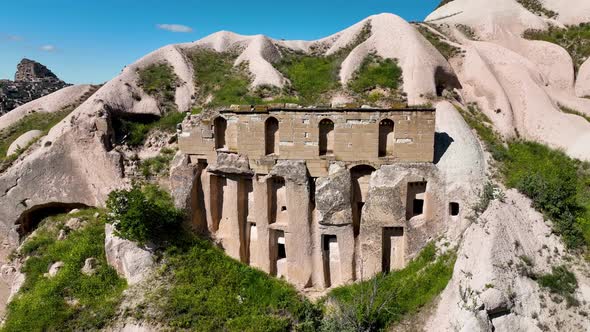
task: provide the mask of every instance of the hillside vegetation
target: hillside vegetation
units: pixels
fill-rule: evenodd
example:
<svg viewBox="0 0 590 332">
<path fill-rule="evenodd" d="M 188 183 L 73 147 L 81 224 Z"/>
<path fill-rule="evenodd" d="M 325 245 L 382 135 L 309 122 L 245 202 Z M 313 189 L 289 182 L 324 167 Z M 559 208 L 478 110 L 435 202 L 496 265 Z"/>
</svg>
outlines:
<svg viewBox="0 0 590 332">
<path fill-rule="evenodd" d="M 31 237 L 27 239 L 18 255 L 28 257 L 21 271 L 27 276 L 25 282 L 17 297 L 9 304 L 6 319 L 1 331 L 71 331 L 94 330 L 104 327 L 114 315 L 126 284 L 106 262 L 104 247 L 104 224 L 92 215 L 98 211 L 92 209 L 73 214 L 48 217 Z M 86 226 L 80 230 L 70 230 L 64 225 L 67 220 L 74 217 L 85 220 Z M 95 258 L 97 262 L 96 271 L 91 275 L 86 275 L 80 272 L 87 258 Z M 50 278 L 44 275 L 54 262 L 63 262 L 64 266 L 58 271 L 56 276 Z M 69 230 L 68 236 L 63 240 L 57 240 L 59 230 Z"/>
<path fill-rule="evenodd" d="M 383 330 L 402 319 L 406 315 L 414 313 L 419 309 L 431 301 L 444 289 L 451 278 L 457 254 L 452 250 L 438 256 L 434 244 L 430 242 L 406 268 L 386 274 L 382 274 L 366 281 L 332 290 L 327 297 L 329 303 L 333 303 L 332 314 L 328 314 L 323 323 L 326 331 L 374 331 Z"/>
<path fill-rule="evenodd" d="M 507 186 L 517 189 L 532 199 L 535 208 L 544 213 L 546 217 L 552 221 L 554 231 L 562 237 L 567 247 L 574 250 L 587 250 L 590 246 L 590 164 L 569 157 L 563 151 L 552 149 L 539 143 L 520 140 L 515 140 L 504 143 L 499 136 L 492 128 L 491 121 L 471 104 L 467 110 L 458 108 L 470 126 L 474 128 L 494 158 L 499 177 L 504 181 Z"/>
<path fill-rule="evenodd" d="M 153 64 L 138 71 L 139 81 L 139 86 L 149 95 L 155 98 L 162 112 L 165 113 L 176 111 L 175 97 L 176 87 L 178 79 L 174 72 L 173 68 L 164 62 L 159 64 Z"/>
<path fill-rule="evenodd" d="M 42 131 L 44 135 L 54 126 L 62 120 L 74 110 L 74 107 L 66 107 L 60 111 L 52 113 L 42 113 L 44 112 L 31 113 L 12 125 L 0 131 L 0 172 L 1 172 L 8 168 L 18 157 L 22 153 L 29 147 L 23 147 L 10 156 L 6 156 L 9 147 L 18 137 L 31 130 L 38 130 Z"/>
<path fill-rule="evenodd" d="M 571 56 L 573 60 L 576 72 L 586 59 L 590 57 L 590 23 L 583 23 L 576 26 L 568 26 L 565 28 L 561 28 L 552 26 L 547 30 L 526 30 L 523 37 L 533 40 L 541 40 L 556 44 L 566 49 Z"/>
</svg>

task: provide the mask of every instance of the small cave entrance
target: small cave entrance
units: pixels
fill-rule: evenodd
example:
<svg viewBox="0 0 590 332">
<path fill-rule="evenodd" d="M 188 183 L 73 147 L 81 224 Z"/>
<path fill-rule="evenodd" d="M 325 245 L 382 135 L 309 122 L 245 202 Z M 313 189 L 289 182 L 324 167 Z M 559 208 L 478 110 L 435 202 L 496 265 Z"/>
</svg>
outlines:
<svg viewBox="0 0 590 332">
<path fill-rule="evenodd" d="M 352 186 L 351 190 L 353 225 L 354 237 L 358 236 L 360 232 L 360 225 L 362 218 L 362 209 L 365 203 L 368 193 L 371 174 L 375 171 L 374 167 L 367 165 L 358 165 L 350 169 Z"/>
<path fill-rule="evenodd" d="M 17 231 L 21 238 L 35 230 L 41 221 L 48 217 L 70 212 L 71 210 L 88 208 L 87 205 L 80 203 L 63 203 L 53 202 L 55 203 L 50 203 L 34 206 L 22 213 L 21 215 L 15 224 L 18 226 Z"/>
<path fill-rule="evenodd" d="M 126 143 L 130 145 L 139 145 L 143 143 L 143 140 L 149 130 L 149 125 L 159 120 L 159 116 L 151 114 L 140 114 L 118 113 L 112 117 L 112 126 L 114 134 L 114 142 L 118 145 Z"/>
<path fill-rule="evenodd" d="M 449 203 L 449 214 L 454 217 L 458 216 L 460 212 L 460 206 L 458 202 L 453 202 Z"/>
<path fill-rule="evenodd" d="M 446 72 L 443 67 L 437 67 L 434 76 L 436 91 L 437 96 L 440 97 L 442 96 L 444 91 L 447 90 L 451 91 L 456 88 L 457 89 L 461 89 L 462 87 L 457 76 L 453 73 Z"/>
</svg>

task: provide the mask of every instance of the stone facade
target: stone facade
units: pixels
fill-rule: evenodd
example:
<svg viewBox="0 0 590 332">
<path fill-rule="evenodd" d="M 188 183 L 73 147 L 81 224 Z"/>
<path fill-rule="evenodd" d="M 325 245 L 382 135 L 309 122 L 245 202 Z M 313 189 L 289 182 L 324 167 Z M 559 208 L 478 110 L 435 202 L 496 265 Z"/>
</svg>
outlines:
<svg viewBox="0 0 590 332">
<path fill-rule="evenodd" d="M 201 117 L 199 123 L 182 133 L 179 138 L 180 150 L 199 159 L 206 159 L 210 165 L 216 161 L 217 151 L 223 151 L 248 155 L 251 168 L 258 174 L 267 174 L 277 160 L 290 159 L 304 160 L 312 177 L 326 176 L 331 161 L 342 161 L 358 164 L 367 164 L 375 167 L 396 162 L 432 162 L 434 153 L 435 110 L 431 109 L 409 109 L 391 110 L 369 109 L 281 109 L 241 110 L 226 110 Z"/>
<path fill-rule="evenodd" d="M 446 184 L 436 166 L 432 163 L 434 147 L 434 110 L 424 109 L 384 110 L 367 109 L 311 110 L 270 109 L 270 110 L 208 112 L 185 121 L 179 140 L 181 149 L 171 175 L 178 205 L 190 211 L 190 225 L 195 231 L 208 234 L 232 257 L 273 275 L 285 278 L 300 289 L 324 289 L 368 278 L 380 272 L 400 269 L 429 242 L 444 232 L 451 223 L 457 223 L 463 212 L 458 202 L 444 195 Z M 327 120 L 330 130 L 322 132 L 322 122 Z"/>
</svg>

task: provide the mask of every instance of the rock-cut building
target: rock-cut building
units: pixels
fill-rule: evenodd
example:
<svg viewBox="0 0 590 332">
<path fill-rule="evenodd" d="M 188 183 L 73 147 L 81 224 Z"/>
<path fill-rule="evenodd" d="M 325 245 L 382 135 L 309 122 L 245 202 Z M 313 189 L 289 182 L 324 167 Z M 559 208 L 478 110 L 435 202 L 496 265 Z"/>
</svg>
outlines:
<svg viewBox="0 0 590 332">
<path fill-rule="evenodd" d="M 379 272 L 403 268 L 409 260 L 461 213 L 459 203 L 439 194 L 445 185 L 433 162 L 435 138 L 435 110 L 428 108 L 389 109 L 347 108 L 314 108 L 233 107 L 219 111 L 209 111 L 187 118 L 179 135 L 179 147 L 194 171 L 190 199 L 192 226 L 195 230 L 209 235 L 232 257 L 276 276 L 284 278 L 301 289 L 308 288 L 323 289 L 367 278 Z"/>
</svg>

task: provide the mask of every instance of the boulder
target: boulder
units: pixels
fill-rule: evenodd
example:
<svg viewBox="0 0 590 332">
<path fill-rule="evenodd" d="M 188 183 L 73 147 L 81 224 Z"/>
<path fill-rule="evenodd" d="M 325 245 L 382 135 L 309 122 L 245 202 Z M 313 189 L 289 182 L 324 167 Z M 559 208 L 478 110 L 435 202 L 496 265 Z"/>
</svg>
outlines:
<svg viewBox="0 0 590 332">
<path fill-rule="evenodd" d="M 151 272 L 154 265 L 154 260 L 152 254 L 149 250 L 140 247 L 135 243 L 131 241 L 123 239 L 115 235 L 115 230 L 114 226 L 110 224 L 105 224 L 105 252 L 108 264 L 114 268 L 121 277 L 125 278 L 130 285 L 140 282 Z"/>
<path fill-rule="evenodd" d="M 98 260 L 95 258 L 94 258 L 90 257 L 92 258 L 87 258 L 83 267 L 81 270 L 82 273 L 89 276 L 94 274 L 96 271 L 98 264 Z"/>
<path fill-rule="evenodd" d="M 59 271 L 61 269 L 64 267 L 64 263 L 60 261 L 61 262 L 56 262 L 51 265 L 48 272 L 45 276 L 50 277 L 55 277 Z"/>
<path fill-rule="evenodd" d="M 215 165 L 210 165 L 208 168 L 209 171 L 214 173 L 217 172 L 228 174 L 233 174 L 240 175 L 251 176 L 255 173 L 250 169 L 248 157 L 244 155 L 240 154 L 230 153 L 218 153 L 217 157 L 217 161 Z"/>
<path fill-rule="evenodd" d="M 351 177 L 350 173 L 343 165 L 337 164 L 332 164 L 329 169 L 329 173 L 328 177 L 322 177 L 317 179 L 316 184 L 316 191 L 315 195 L 316 203 L 317 219 L 320 224 L 343 225 L 352 223 L 351 194 Z"/>
<path fill-rule="evenodd" d="M 506 296 L 500 291 L 494 288 L 489 288 L 483 292 L 480 296 L 480 298 L 483 303 L 485 309 L 489 315 L 493 315 L 504 312 L 509 311 L 512 305 Z"/>
<path fill-rule="evenodd" d="M 65 226 L 69 229 L 74 231 L 77 230 L 81 229 L 85 224 L 85 221 L 79 218 L 70 218 L 65 224 Z"/>
<path fill-rule="evenodd" d="M 43 135 L 43 132 L 39 130 L 31 130 L 27 132 L 18 137 L 9 147 L 7 151 L 7 156 L 9 156 L 15 153 L 20 149 L 24 149 L 25 148 L 32 142 L 37 138 Z"/>
</svg>

